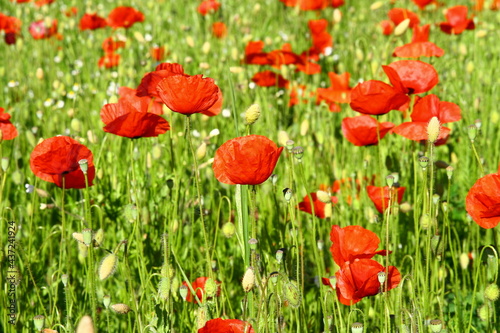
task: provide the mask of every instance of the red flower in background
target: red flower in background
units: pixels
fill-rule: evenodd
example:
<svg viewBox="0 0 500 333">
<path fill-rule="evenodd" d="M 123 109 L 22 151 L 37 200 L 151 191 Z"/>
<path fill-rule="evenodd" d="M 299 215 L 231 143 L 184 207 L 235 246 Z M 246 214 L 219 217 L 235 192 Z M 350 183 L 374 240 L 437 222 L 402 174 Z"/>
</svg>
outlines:
<svg viewBox="0 0 500 333">
<path fill-rule="evenodd" d="M 433 66 L 425 62 L 414 60 L 399 60 L 386 66 L 382 66 L 392 85 L 401 92 L 408 94 L 418 94 L 426 92 L 433 88 L 439 81 L 438 74 Z"/>
<path fill-rule="evenodd" d="M 328 50 L 332 48 L 333 44 L 333 38 L 327 30 L 328 26 L 328 21 L 325 19 L 320 19 L 318 20 L 309 20 L 308 25 L 311 35 L 313 43 L 313 46 L 309 49 L 309 53 L 317 54 L 321 54 L 328 53 Z"/>
<path fill-rule="evenodd" d="M 107 22 L 106 19 L 100 16 L 95 13 L 91 14 L 89 13 L 85 13 L 83 17 L 81 19 L 79 25 L 79 29 L 83 31 L 84 30 L 93 30 L 105 27 L 107 26 Z"/>
<path fill-rule="evenodd" d="M 198 7 L 197 9 L 198 13 L 199 13 L 204 16 L 210 13 L 215 12 L 219 9 L 221 5 L 218 1 L 214 0 L 204 0 Z"/>
<path fill-rule="evenodd" d="M 345 136 L 347 140 L 357 146 L 365 146 L 378 144 L 377 128 L 378 128 L 380 139 L 382 139 L 394 126 L 394 124 L 390 122 L 379 123 L 376 119 L 366 115 L 362 116 L 352 117 L 347 117 L 342 120 L 342 124 L 341 126 L 343 135 Z"/>
<path fill-rule="evenodd" d="M 112 10 L 108 15 L 107 22 L 109 26 L 115 29 L 123 27 L 124 28 L 128 28 L 135 24 L 139 22 L 143 22 L 145 18 L 143 13 L 131 7 L 121 6 L 123 7 L 117 7 Z"/>
<path fill-rule="evenodd" d="M 22 23 L 20 22 L 22 21 L 17 18 L 12 16 L 8 16 L 1 13 L 0 14 L 0 30 L 3 30 L 6 34 L 11 33 L 19 34 L 20 32 Z"/>
<path fill-rule="evenodd" d="M 500 222 L 500 174 L 489 174 L 477 180 L 475 184 L 471 188 L 468 193 L 466 199 L 466 210 L 471 217 L 480 227 L 488 229 L 496 227 Z"/>
<path fill-rule="evenodd" d="M 330 237 L 332 243 L 330 250 L 335 263 L 341 267 L 347 262 L 353 262 L 357 259 L 370 259 L 377 254 L 384 255 L 388 254 L 386 250 L 381 250 L 377 251 L 380 241 L 379 237 L 375 233 L 360 226 L 347 226 L 343 228 L 337 225 L 333 225 L 331 230 Z"/>
<path fill-rule="evenodd" d="M 165 105 L 173 111 L 183 114 L 188 115 L 205 112 L 209 110 L 220 98 L 220 90 L 212 78 L 203 78 L 203 75 L 190 76 L 185 74 L 183 75 L 172 75 L 162 79 L 156 87 L 159 97 Z"/>
<path fill-rule="evenodd" d="M 64 136 L 57 136 L 44 140 L 35 147 L 30 157 L 30 167 L 33 173 L 38 177 L 43 180 L 54 183 L 59 187 L 70 188 L 85 188 L 85 177 L 80 168 L 79 161 L 87 159 L 88 167 L 87 175 L 88 179 L 88 185 L 91 186 L 95 175 L 95 170 L 92 152 L 86 147 L 70 137 Z"/>
<path fill-rule="evenodd" d="M 314 206 L 314 215 L 319 218 L 323 219 L 323 218 L 327 217 L 325 213 L 326 203 L 318 199 L 316 192 L 313 192 L 303 198 L 303 201 L 298 204 L 298 208 L 302 211 L 313 215 L 312 207 Z M 334 196 L 331 196 L 331 203 L 334 204 L 338 203 L 338 198 Z M 310 196 L 313 202 L 313 206 L 311 205 Z"/>
<path fill-rule="evenodd" d="M 461 118 L 461 110 L 459 106 L 454 103 L 442 101 L 434 94 L 429 94 L 424 97 L 419 99 L 415 102 L 414 109 L 411 115 L 412 122 L 404 122 L 393 129 L 393 132 L 414 141 L 427 140 L 428 137 L 427 130 L 428 123 L 432 117 L 437 117 L 441 124 L 459 121 Z M 439 135 L 438 140 L 443 140 L 450 134 L 450 128 L 442 127 Z"/>
<path fill-rule="evenodd" d="M 214 22 L 212 25 L 212 33 L 215 37 L 220 39 L 225 37 L 227 34 L 227 28 L 224 22 Z"/>
<path fill-rule="evenodd" d="M 216 318 L 210 320 L 206 322 L 205 326 L 199 329 L 197 333 L 254 333 L 252 326 L 247 322 L 241 320 L 235 319 L 227 319 L 225 320 L 220 318 Z"/>
<path fill-rule="evenodd" d="M 152 47 L 150 50 L 150 54 L 153 59 L 157 61 L 162 61 L 165 57 L 165 47 L 161 46 L 155 46 L 157 47 Z"/>
<path fill-rule="evenodd" d="M 223 183 L 233 185 L 237 184 L 246 185 L 257 185 L 262 183 L 268 179 L 273 171 L 284 147 L 278 148 L 274 142 L 264 136 L 258 135 L 248 135 L 250 136 L 238 137 L 227 141 L 217 149 L 212 167 L 217 180 Z"/>
<path fill-rule="evenodd" d="M 121 57 L 119 54 L 112 52 L 106 52 L 104 56 L 99 59 L 98 63 L 98 67 L 112 68 L 118 66 L 120 62 Z"/>
<path fill-rule="evenodd" d="M 439 24 L 441 30 L 448 34 L 461 34 L 465 30 L 471 30 L 475 29 L 475 24 L 472 18 L 467 18 L 468 8 L 465 6 L 459 5 L 461 6 L 455 6 L 447 9 L 445 16 L 447 21 Z"/>
<path fill-rule="evenodd" d="M 279 0 L 284 4 L 289 7 L 299 7 L 300 9 L 305 11 L 310 10 L 320 10 L 326 8 L 329 4 L 329 0 Z"/>
<path fill-rule="evenodd" d="M 123 41 L 116 41 L 112 38 L 114 37 L 109 37 L 105 39 L 102 44 L 102 48 L 104 52 L 113 52 L 119 49 L 120 48 L 124 48 L 125 46 L 125 42 Z"/>
<path fill-rule="evenodd" d="M 329 72 L 328 74 L 331 84 L 329 88 L 317 88 L 317 104 L 324 100 L 329 106 L 330 111 L 335 112 L 340 112 L 340 107 L 335 103 L 350 103 L 351 99 L 351 89 L 349 86 L 350 74 L 346 72 L 342 74 L 337 74 L 333 72 Z"/>
<path fill-rule="evenodd" d="M 39 1 L 35 1 L 35 6 L 38 7 L 42 7 L 42 6 L 51 4 L 56 1 L 54 0 L 37 0 Z"/>
<path fill-rule="evenodd" d="M 0 128 L 2 139 L 3 140 L 11 140 L 17 137 L 18 133 L 16 127 L 12 124 L 10 120 L 11 116 L 10 114 L 4 112 L 4 108 L 0 107 Z"/>
<path fill-rule="evenodd" d="M 384 286 L 379 281 L 378 277 L 379 273 L 387 273 L 386 277 L 387 291 L 398 286 L 401 280 L 400 272 L 394 266 L 384 267 L 376 261 L 369 259 L 356 259 L 352 262 L 346 262 L 336 274 L 337 281 L 336 284 L 336 290 L 339 301 L 345 305 L 352 305 L 360 301 L 362 298 L 375 295 L 384 290 Z"/>
<path fill-rule="evenodd" d="M 393 8 L 388 12 L 388 16 L 389 18 L 394 24 L 396 26 L 406 19 L 410 19 L 410 22 L 409 27 L 412 28 L 418 25 L 420 22 L 418 15 L 406 9 L 400 8 Z"/>
<path fill-rule="evenodd" d="M 206 277 L 200 277 L 195 280 L 195 281 L 191 283 L 191 285 L 193 289 L 196 293 L 196 295 L 200 301 L 203 301 L 205 294 L 205 287 L 206 281 L 210 278 Z M 191 290 L 190 290 L 186 281 L 181 282 L 184 286 L 188 287 L 188 292 L 186 297 L 186 301 L 189 302 L 196 302 L 196 299 L 192 294 Z M 219 296 L 220 292 L 220 283 L 219 281 L 215 281 L 217 285 L 216 297 L 217 296 Z"/>
<path fill-rule="evenodd" d="M 432 3 L 435 3 L 435 0 L 412 0 L 421 10 L 425 8 L 428 5 Z"/>
<path fill-rule="evenodd" d="M 264 87 L 272 87 L 276 86 L 279 88 L 284 88 L 288 87 L 289 83 L 289 81 L 284 78 L 281 74 L 276 73 L 269 70 L 264 70 L 266 71 L 259 72 L 254 75 L 251 80 L 259 86 Z"/>
<path fill-rule="evenodd" d="M 32 23 L 29 28 L 29 31 L 33 38 L 37 40 L 40 39 L 46 39 L 55 36 L 59 39 L 63 37 L 57 33 L 58 29 L 58 23 L 57 19 L 53 19 L 48 27 L 46 23 L 51 20 L 40 20 Z"/>
<path fill-rule="evenodd" d="M 381 81 L 374 80 L 370 80 L 359 84 L 352 89 L 351 94 L 351 101 L 350 106 L 353 110 L 364 114 L 377 115 L 386 114 L 392 110 L 396 110 L 410 101 L 409 97 L 398 89 L 387 84 Z"/>
<path fill-rule="evenodd" d="M 267 52 L 263 52 L 264 45 L 265 45 L 263 41 L 249 41 L 245 49 L 245 57 L 244 62 L 245 64 L 266 65 L 271 64 L 271 63 L 267 56 Z"/>
<path fill-rule="evenodd" d="M 433 56 L 440 57 L 444 55 L 444 50 L 440 48 L 436 45 L 428 40 L 429 33 L 430 29 L 430 25 L 429 24 L 422 26 L 414 26 L 412 41 L 409 43 L 402 46 L 396 47 L 393 53 L 393 56 L 400 57 L 416 58 L 423 57 L 431 57 Z"/>
<path fill-rule="evenodd" d="M 398 204 L 401 202 L 406 188 L 404 187 L 394 187 L 390 188 L 387 186 L 382 187 L 372 186 L 366 186 L 367 193 L 369 197 L 375 205 L 379 213 L 383 214 L 388 205 L 391 194 L 393 195 L 391 205 L 395 205 L 395 200 Z"/>
<path fill-rule="evenodd" d="M 380 28 L 382 29 L 382 33 L 387 36 L 392 34 L 393 30 L 394 30 L 395 26 L 393 22 L 389 20 L 384 20 L 379 23 Z"/>
</svg>

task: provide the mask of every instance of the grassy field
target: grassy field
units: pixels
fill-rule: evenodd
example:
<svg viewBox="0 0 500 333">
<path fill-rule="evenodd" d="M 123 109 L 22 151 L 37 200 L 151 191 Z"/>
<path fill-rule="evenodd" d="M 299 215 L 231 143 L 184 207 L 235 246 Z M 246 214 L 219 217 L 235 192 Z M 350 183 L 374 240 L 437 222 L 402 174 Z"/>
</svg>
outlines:
<svg viewBox="0 0 500 333">
<path fill-rule="evenodd" d="M 498 263 L 499 227 L 483 229 L 466 213 L 466 195 L 480 177 L 498 172 L 500 160 L 500 111 L 497 104 L 500 93 L 500 11 L 490 9 L 491 0 L 479 11 L 474 9 L 475 1 L 445 0 L 421 10 L 411 1 L 349 1 L 341 7 L 310 11 L 286 6 L 278 0 L 247 1 L 223 0 L 219 9 L 204 16 L 197 11 L 199 1 L 62 1 L 38 7 L 32 2 L 19 4 L 5 0 L 0 6 L 0 13 L 23 21 L 15 44 L 0 43 L 0 104 L 17 128 L 18 137 L 0 142 L 1 166 L 0 211 L 0 332 L 173 332 L 198 332 L 211 318 L 238 319 L 250 323 L 257 332 L 363 332 L 403 332 L 496 332 L 498 321 Z M 417 95 L 436 94 L 440 100 L 455 103 L 461 110 L 461 120 L 444 125 L 452 130 L 445 145 L 414 141 L 390 132 L 377 145 L 354 146 L 341 131 L 343 118 L 359 116 L 347 103 L 337 103 L 338 112 L 330 112 L 327 102 L 317 102 L 316 89 L 330 87 L 329 72 L 350 74 L 349 88 L 369 79 L 390 83 L 382 67 L 402 59 L 391 56 L 395 47 L 411 42 L 412 28 L 399 34 L 383 35 L 379 24 L 392 8 L 406 8 L 419 15 L 420 25 L 431 24 L 429 40 L 445 51 L 444 56 L 419 58 L 434 67 L 440 80 L 431 90 Z M 221 112 L 212 118 L 202 114 L 187 116 L 160 106 L 171 129 L 156 137 L 127 138 L 104 132 L 100 114 L 104 104 L 118 103 L 118 87 L 137 88 L 144 75 L 163 62 L 180 64 L 188 75 L 202 74 L 215 80 L 224 98 Z M 360 291 L 359 303 L 348 305 L 340 301 L 334 287 L 342 275 L 332 255 L 332 226 L 358 226 L 373 232 L 381 243 L 371 239 L 369 257 L 383 267 L 394 266 L 401 275 L 397 282 L 382 281 L 371 296 Z M 217 149 L 230 139 L 251 134 L 264 136 L 283 148 L 271 178 L 259 185 L 219 183 L 212 167 Z M 60 135 L 71 137 L 92 151 L 95 170 L 93 185 L 79 189 L 63 188 L 35 176 L 30 165 L 35 147 L 43 140 Z M 334 44 L 319 54 L 320 73 L 309 75 L 295 70 L 297 65 L 263 66 L 245 64 L 245 49 L 250 41 L 263 41 L 265 54 L 289 44 L 298 55 L 312 46 L 308 21 L 325 19 Z M 128 28 L 79 30 L 79 21 L 86 12 L 105 17 L 117 6 L 130 6 L 144 13 L 144 20 Z M 476 27 L 457 35 L 443 34 L 438 25 L 445 20 L 444 9 L 458 5 L 467 5 Z M 398 204 L 393 194 L 387 205 L 391 208 L 380 213 L 368 195 L 368 185 L 407 188 Z M 262 87 L 251 81 L 254 74 L 269 69 L 289 80 L 289 88 Z M 125 44 L 113 52 L 121 57 L 116 67 L 97 66 L 105 52 L 101 45 L 108 36 Z M 28 32 L 31 22 L 58 20 L 57 35 L 37 41 Z M 269 167 L 265 160 L 254 170 L 252 152 L 226 172 L 259 172 Z M 406 112 L 394 110 L 374 118 L 397 125 L 409 119 L 413 106 Z M 305 200 L 328 197 L 315 208 L 316 215 L 299 210 Z M 68 164 L 69 153 L 55 152 L 44 164 Z M 245 120 L 245 111 L 257 103 L 261 114 L 252 125 Z M 228 33 L 220 39 L 212 34 L 212 23 L 224 21 Z M 351 250 L 365 246 L 364 239 L 353 237 L 339 245 Z M 165 47 L 165 56 L 159 61 L 152 58 L 150 50 L 153 46 Z M 292 87 L 299 95 L 299 102 L 290 107 Z M 382 249 L 389 250 L 384 257 L 373 253 Z M 389 268 L 380 269 L 390 281 Z M 94 323 L 84 327 L 88 314 Z M 350 261 L 364 262 L 366 255 Z M 370 275 L 371 287 L 377 275 Z"/>
</svg>

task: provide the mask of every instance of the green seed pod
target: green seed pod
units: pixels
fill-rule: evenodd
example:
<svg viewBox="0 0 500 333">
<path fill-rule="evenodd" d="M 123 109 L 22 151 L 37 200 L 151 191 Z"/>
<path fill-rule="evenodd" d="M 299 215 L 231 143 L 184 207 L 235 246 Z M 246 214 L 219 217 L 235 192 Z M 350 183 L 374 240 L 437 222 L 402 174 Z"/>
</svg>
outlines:
<svg viewBox="0 0 500 333">
<path fill-rule="evenodd" d="M 33 319 L 35 328 L 39 331 L 41 331 L 42 330 L 44 326 L 44 322 L 45 318 L 43 315 L 35 315 Z"/>
<path fill-rule="evenodd" d="M 208 299 L 209 298 L 214 297 L 216 296 L 218 287 L 214 279 L 210 278 L 206 280 L 205 285 L 205 293 Z"/>
<path fill-rule="evenodd" d="M 430 327 L 432 332 L 437 333 L 442 331 L 442 321 L 439 319 L 434 319 L 430 321 Z"/>
<path fill-rule="evenodd" d="M 362 333 L 364 328 L 363 324 L 358 322 L 354 323 L 353 323 L 351 327 L 351 332 L 354 333 Z"/>
<path fill-rule="evenodd" d="M 166 301 L 169 297 L 171 289 L 171 283 L 170 278 L 166 277 L 162 277 L 159 282 L 158 287 L 158 294 L 160 298 L 164 301 Z"/>
<path fill-rule="evenodd" d="M 110 305 L 111 299 L 109 295 L 105 295 L 104 297 L 103 295 L 103 305 L 104 305 L 106 309 L 108 309 Z"/>
<path fill-rule="evenodd" d="M 483 321 L 487 321 L 490 319 L 492 312 L 488 304 L 483 304 L 477 311 L 478 317 Z"/>
<path fill-rule="evenodd" d="M 288 304 L 290 306 L 293 308 L 297 308 L 300 306 L 302 298 L 300 290 L 296 282 L 294 281 L 289 281 L 283 285 L 283 296 L 285 300 Z"/>
<path fill-rule="evenodd" d="M 236 227 L 235 227 L 234 223 L 230 222 L 226 222 L 222 227 L 222 233 L 226 238 L 230 238 L 233 237 L 236 231 Z"/>
<path fill-rule="evenodd" d="M 500 291 L 498 285 L 497 285 L 493 283 L 493 284 L 488 285 L 485 289 L 484 293 L 484 297 L 488 300 L 494 302 L 498 299 L 500 295 Z"/>
</svg>

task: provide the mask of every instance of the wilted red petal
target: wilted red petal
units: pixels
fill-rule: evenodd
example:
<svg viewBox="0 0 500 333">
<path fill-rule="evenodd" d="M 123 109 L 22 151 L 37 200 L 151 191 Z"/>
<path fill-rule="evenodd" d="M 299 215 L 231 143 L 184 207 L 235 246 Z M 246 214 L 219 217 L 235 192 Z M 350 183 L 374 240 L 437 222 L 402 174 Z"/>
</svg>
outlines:
<svg viewBox="0 0 500 333">
<path fill-rule="evenodd" d="M 466 210 L 473 220 L 480 226 L 487 229 L 496 227 L 500 222 L 500 174 L 489 174 L 477 180 L 475 184 L 471 188 L 468 193 L 466 199 Z"/>
<path fill-rule="evenodd" d="M 391 205 L 395 205 L 394 199 L 396 200 L 398 205 L 401 202 L 406 188 L 402 187 L 395 188 L 394 186 L 391 190 L 388 186 L 383 187 L 371 186 L 366 186 L 367 193 L 370 198 L 375 205 L 379 213 L 383 213 L 387 207 L 392 192 L 393 196 Z"/>
<path fill-rule="evenodd" d="M 205 78 L 201 75 L 190 76 L 188 75 L 173 75 L 162 79 L 156 88 L 160 98 L 172 111 L 187 115 L 203 112 L 208 110 L 216 103 L 219 98 L 219 89 L 212 78 Z"/>
<path fill-rule="evenodd" d="M 396 110 L 408 101 L 409 97 L 397 90 L 393 87 L 381 81 L 370 80 L 359 84 L 351 91 L 351 100 L 350 107 L 354 110 L 363 114 L 380 115 L 388 113 L 392 110 Z"/>
<path fill-rule="evenodd" d="M 257 185 L 262 183 L 268 179 L 273 171 L 283 149 L 283 147 L 278 148 L 274 142 L 264 136 L 256 135 L 248 135 L 250 136 L 239 137 L 229 140 L 219 147 L 216 152 L 213 164 L 214 175 L 220 182 L 228 184 Z"/>
<path fill-rule="evenodd" d="M 343 118 L 341 126 L 343 135 L 345 136 L 347 140 L 357 146 L 365 146 L 378 144 L 379 136 L 381 140 L 394 126 L 394 124 L 389 122 L 380 123 L 375 119 L 367 115 L 362 115 L 364 116 L 350 117 Z M 377 126 L 379 129 L 379 133 L 377 136 Z"/>
<path fill-rule="evenodd" d="M 227 319 L 225 320 L 220 318 L 216 318 L 210 320 L 205 323 L 205 326 L 199 329 L 197 333 L 254 333 L 252 326 L 247 322 L 241 320 L 235 319 Z"/>
<path fill-rule="evenodd" d="M 87 159 L 88 169 L 87 175 L 88 179 L 88 185 L 91 186 L 95 175 L 95 170 L 92 152 L 86 147 L 70 137 L 64 136 L 58 136 L 46 139 L 36 146 L 30 156 L 30 168 L 35 175 L 43 180 L 54 183 L 59 187 L 70 188 L 86 188 L 85 177 L 78 162 L 83 159 Z"/>
<path fill-rule="evenodd" d="M 387 66 L 382 66 L 392 84 L 396 87 L 398 80 L 406 89 L 406 94 L 418 94 L 426 92 L 433 88 L 439 81 L 438 74 L 433 66 L 425 62 L 413 60 L 400 60 L 390 64 Z M 397 73 L 397 77 L 389 70 L 392 69 Z M 387 69 L 388 66 L 391 69 Z"/>
</svg>

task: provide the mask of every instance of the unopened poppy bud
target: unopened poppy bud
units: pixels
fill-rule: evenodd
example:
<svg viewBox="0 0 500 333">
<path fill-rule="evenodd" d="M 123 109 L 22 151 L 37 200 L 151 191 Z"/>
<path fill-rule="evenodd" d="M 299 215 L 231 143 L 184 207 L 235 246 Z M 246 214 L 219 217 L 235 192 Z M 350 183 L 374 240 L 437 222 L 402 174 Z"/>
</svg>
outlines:
<svg viewBox="0 0 500 333">
<path fill-rule="evenodd" d="M 327 192 L 320 190 L 316 192 L 317 199 L 320 201 L 324 203 L 331 203 L 331 197 Z"/>
<path fill-rule="evenodd" d="M 436 205 L 439 201 L 440 197 L 439 194 L 433 194 L 432 199 L 434 205 Z"/>
<path fill-rule="evenodd" d="M 319 251 L 322 251 L 324 247 L 324 241 L 322 239 L 318 239 L 317 242 L 317 247 Z"/>
<path fill-rule="evenodd" d="M 259 118 L 261 114 L 260 104 L 252 104 L 245 112 L 245 124 L 248 125 L 253 125 Z"/>
<path fill-rule="evenodd" d="M 8 170 L 10 162 L 9 158 L 5 157 L 4 156 L 1 160 L 1 167 L 4 173 L 5 172 Z"/>
<path fill-rule="evenodd" d="M 204 142 L 203 141 L 197 149 L 196 152 L 196 156 L 198 160 L 202 160 L 206 155 L 207 148 L 207 144 Z"/>
<path fill-rule="evenodd" d="M 204 286 L 206 296 L 210 298 L 216 296 L 217 290 L 217 285 L 214 279 L 210 278 L 208 278 L 205 283 L 205 288 Z"/>
<path fill-rule="evenodd" d="M 384 284 L 386 280 L 386 272 L 384 271 L 382 271 L 377 274 L 377 276 L 378 280 L 381 286 L 384 285 Z"/>
<path fill-rule="evenodd" d="M 43 69 L 39 67 L 38 69 L 37 67 L 36 74 L 36 78 L 40 80 L 42 80 L 44 77 L 44 73 Z"/>
<path fill-rule="evenodd" d="M 279 265 L 281 263 L 284 255 L 284 253 L 283 249 L 280 249 L 276 251 L 276 259 Z"/>
<path fill-rule="evenodd" d="M 488 254 L 487 259 L 487 267 L 488 279 L 493 279 L 498 271 L 498 260 L 496 256 L 491 254 Z"/>
<path fill-rule="evenodd" d="M 283 190 L 283 194 L 286 201 L 289 202 L 291 200 L 293 193 L 291 189 L 290 188 L 286 188 Z"/>
<path fill-rule="evenodd" d="M 269 277 L 272 283 L 275 285 L 277 284 L 278 280 L 279 273 L 277 272 L 272 272 Z"/>
<path fill-rule="evenodd" d="M 300 290 L 296 282 L 297 281 L 289 281 L 283 285 L 283 296 L 290 306 L 294 308 L 298 308 L 300 306 L 302 298 Z"/>
<path fill-rule="evenodd" d="M 104 257 L 101 262 L 99 266 L 98 271 L 99 278 L 100 280 L 104 280 L 106 279 L 113 274 L 116 269 L 118 259 L 117 255 L 113 253 L 110 253 Z"/>
<path fill-rule="evenodd" d="M 246 271 L 243 277 L 242 282 L 242 286 L 245 292 L 249 292 L 254 287 L 255 283 L 255 275 L 253 267 L 249 267 Z"/>
<path fill-rule="evenodd" d="M 410 23 L 410 19 L 408 18 L 406 18 L 397 25 L 394 30 L 394 36 L 400 36 L 405 33 L 408 28 Z"/>
<path fill-rule="evenodd" d="M 387 186 L 392 187 L 394 183 L 395 180 L 393 175 L 390 175 L 386 176 L 386 182 Z"/>
<path fill-rule="evenodd" d="M 426 229 L 429 228 L 432 222 L 432 221 L 431 217 L 427 214 L 425 214 L 420 217 L 420 225 L 422 229 Z"/>
<path fill-rule="evenodd" d="M 222 231 L 223 235 L 227 238 L 230 238 L 234 236 L 236 229 L 234 223 L 230 222 L 226 222 L 222 227 Z"/>
<path fill-rule="evenodd" d="M 442 328 L 442 321 L 439 319 L 434 319 L 430 321 L 430 325 L 431 331 L 437 333 L 437 332 L 441 332 Z"/>
<path fill-rule="evenodd" d="M 88 168 L 88 160 L 86 159 L 82 159 L 78 161 L 80 168 L 84 174 L 87 174 Z"/>
<path fill-rule="evenodd" d="M 104 295 L 103 298 L 103 304 L 107 310 L 109 308 L 111 300 L 110 295 Z"/>
<path fill-rule="evenodd" d="M 41 331 L 43 329 L 44 325 L 45 316 L 41 315 L 35 315 L 33 319 L 35 328 L 39 331 Z"/>
<path fill-rule="evenodd" d="M 469 61 L 466 65 L 466 69 L 467 73 L 471 74 L 474 70 L 474 66 L 475 67 L 473 62 L 471 61 Z"/>
<path fill-rule="evenodd" d="M 436 142 L 439 136 L 441 130 L 441 126 L 438 118 L 436 117 L 432 117 L 428 124 L 427 129 L 428 141 L 432 143 Z"/>
<path fill-rule="evenodd" d="M 302 159 L 304 151 L 304 148 L 300 146 L 297 146 L 292 149 L 292 153 L 293 153 L 295 158 L 300 162 Z"/>
<path fill-rule="evenodd" d="M 70 126 L 73 131 L 77 132 L 81 132 L 82 128 L 82 123 L 79 119 L 75 118 L 74 117 L 71 121 Z"/>
<path fill-rule="evenodd" d="M 499 299 L 500 294 L 499 286 L 494 283 L 487 286 L 484 292 L 484 297 L 490 301 L 494 302 Z"/>
<path fill-rule="evenodd" d="M 111 305 L 111 309 L 115 312 L 119 314 L 126 314 L 131 311 L 131 309 L 128 305 L 121 303 L 117 303 L 119 304 L 115 304 Z"/>
<path fill-rule="evenodd" d="M 342 18 L 342 12 L 337 8 L 336 8 L 333 13 L 333 21 L 335 24 L 339 24 L 341 22 Z"/>
<path fill-rule="evenodd" d="M 474 124 L 468 126 L 468 136 L 471 142 L 474 142 L 476 137 L 477 137 L 478 127 Z"/>
<path fill-rule="evenodd" d="M 179 287 L 179 293 L 183 300 L 186 301 L 186 300 L 188 293 L 188 287 L 184 285 L 183 285 Z"/>
<path fill-rule="evenodd" d="M 87 229 L 82 230 L 83 242 L 86 246 L 90 246 L 90 245 L 92 241 L 92 229 L 87 228 Z"/>
<path fill-rule="evenodd" d="M 448 166 L 446 169 L 447 176 L 450 181 L 451 179 L 453 174 L 454 168 L 453 166 Z"/>
<path fill-rule="evenodd" d="M 470 262 L 470 259 L 467 253 L 461 253 L 459 257 L 459 261 L 460 265 L 463 270 L 467 269 Z"/>
<path fill-rule="evenodd" d="M 158 295 L 162 300 L 166 300 L 169 298 L 170 292 L 170 278 L 168 277 L 162 277 L 159 282 L 158 287 Z"/>
<path fill-rule="evenodd" d="M 207 40 L 202 46 L 202 51 L 205 55 L 206 54 L 210 53 L 211 45 Z"/>
<path fill-rule="evenodd" d="M 364 327 L 362 323 L 356 322 L 357 323 L 353 323 L 351 327 L 351 332 L 354 333 L 362 333 Z"/>
<path fill-rule="evenodd" d="M 403 213 L 407 213 L 411 211 L 412 207 L 410 203 L 406 202 L 402 202 L 404 203 L 401 203 L 399 207 L 401 212 Z"/>
<path fill-rule="evenodd" d="M 488 321 L 490 317 L 492 312 L 488 304 L 484 304 L 477 310 L 478 316 L 482 321 Z"/>
<path fill-rule="evenodd" d="M 419 165 L 422 167 L 423 171 L 424 169 L 425 171 L 428 166 L 429 160 L 429 158 L 425 156 L 421 156 L 419 159 Z"/>
<path fill-rule="evenodd" d="M 93 245 L 94 247 L 98 247 L 102 245 L 103 240 L 104 236 L 104 230 L 102 229 L 98 229 L 98 231 L 94 234 L 93 241 Z"/>
<path fill-rule="evenodd" d="M 374 11 L 380 8 L 384 5 L 384 2 L 382 1 L 377 1 L 373 3 L 372 3 L 369 10 Z"/>
<path fill-rule="evenodd" d="M 294 143 L 296 143 L 292 140 L 287 140 L 285 145 L 288 151 L 291 152 L 292 152 L 293 147 L 294 149 Z"/>
<path fill-rule="evenodd" d="M 256 250 L 257 248 L 257 246 L 258 240 L 254 238 L 252 238 L 248 241 L 250 249 L 252 250 Z"/>
<path fill-rule="evenodd" d="M 272 174 L 270 177 L 270 179 L 273 185 L 276 185 L 278 180 L 278 175 L 276 174 Z"/>
<path fill-rule="evenodd" d="M 63 274 L 61 277 L 61 282 L 63 283 L 64 287 L 67 287 L 68 283 L 68 274 Z"/>
</svg>

